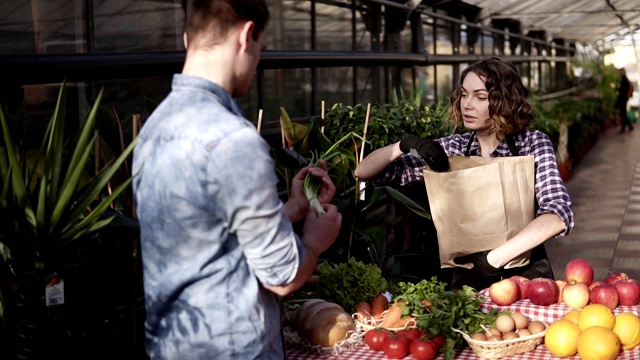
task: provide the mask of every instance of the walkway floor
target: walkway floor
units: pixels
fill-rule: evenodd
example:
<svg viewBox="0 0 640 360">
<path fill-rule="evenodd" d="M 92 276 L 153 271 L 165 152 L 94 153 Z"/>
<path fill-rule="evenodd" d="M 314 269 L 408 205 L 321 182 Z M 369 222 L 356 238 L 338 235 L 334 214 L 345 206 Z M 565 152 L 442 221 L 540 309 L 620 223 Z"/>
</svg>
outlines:
<svg viewBox="0 0 640 360">
<path fill-rule="evenodd" d="M 624 272 L 630 277 L 640 280 L 640 128 L 624 134 L 618 133 L 617 127 L 604 132 L 595 145 L 586 156 L 574 169 L 566 185 L 572 200 L 575 217 L 575 228 L 567 237 L 546 241 L 546 246 L 556 278 L 563 279 L 565 266 L 573 258 L 584 258 L 594 266 L 595 280 L 602 280 L 611 272 Z"/>
</svg>

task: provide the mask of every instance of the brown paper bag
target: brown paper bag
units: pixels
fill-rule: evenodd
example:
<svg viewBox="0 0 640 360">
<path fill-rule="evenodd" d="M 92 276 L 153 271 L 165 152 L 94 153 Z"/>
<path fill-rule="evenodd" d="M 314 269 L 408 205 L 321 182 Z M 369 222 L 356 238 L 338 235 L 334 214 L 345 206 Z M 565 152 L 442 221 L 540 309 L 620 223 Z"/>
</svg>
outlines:
<svg viewBox="0 0 640 360">
<path fill-rule="evenodd" d="M 437 231 L 440 255 L 441 267 L 471 267 L 471 264 L 457 264 L 452 260 L 456 257 L 494 249 L 508 240 L 534 219 L 534 156 L 498 157 L 494 158 L 454 156 L 450 158 L 450 170 L 446 172 L 435 172 L 427 167 L 424 171 L 424 177 L 432 218 Z M 524 266 L 529 263 L 530 252 L 526 252 L 508 263 L 505 268 Z"/>
</svg>

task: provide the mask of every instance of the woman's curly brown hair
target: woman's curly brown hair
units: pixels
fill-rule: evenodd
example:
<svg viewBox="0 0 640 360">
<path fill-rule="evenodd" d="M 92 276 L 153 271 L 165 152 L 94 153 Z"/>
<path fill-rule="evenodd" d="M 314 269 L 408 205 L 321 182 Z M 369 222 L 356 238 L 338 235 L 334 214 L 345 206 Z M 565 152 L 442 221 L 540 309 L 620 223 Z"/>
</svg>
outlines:
<svg viewBox="0 0 640 360">
<path fill-rule="evenodd" d="M 490 133 L 514 134 L 527 129 L 534 121 L 530 105 L 527 100 L 530 91 L 524 86 L 519 73 L 514 66 L 495 57 L 491 57 L 472 64 L 463 71 L 458 85 L 452 93 L 449 114 L 456 127 L 464 126 L 461 109 L 462 84 L 466 76 L 471 72 L 479 76 L 483 81 L 488 92 L 490 124 Z"/>
</svg>

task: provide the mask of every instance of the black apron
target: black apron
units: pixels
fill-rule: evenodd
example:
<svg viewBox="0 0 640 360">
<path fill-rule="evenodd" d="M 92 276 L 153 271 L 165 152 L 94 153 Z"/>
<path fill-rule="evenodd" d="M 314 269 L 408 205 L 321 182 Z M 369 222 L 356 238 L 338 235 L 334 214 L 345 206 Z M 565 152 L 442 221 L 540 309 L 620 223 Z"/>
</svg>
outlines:
<svg viewBox="0 0 640 360">
<path fill-rule="evenodd" d="M 520 267 L 501 270 L 501 277 L 506 278 L 517 275 L 531 279 L 542 277 L 554 279 L 553 271 L 543 243 L 531 249 L 530 264 Z M 470 270 L 465 268 L 455 267 L 452 273 L 452 290 L 460 289 L 464 285 L 468 285 L 479 291 L 490 286 L 496 280 L 479 278 Z M 506 140 L 512 156 L 521 156 L 516 146 L 514 137 L 510 135 L 506 135 Z M 470 157 L 470 149 L 476 134 L 472 134 L 465 152 L 465 156 Z M 539 206 L 536 200 L 535 207 L 536 213 Z"/>
</svg>

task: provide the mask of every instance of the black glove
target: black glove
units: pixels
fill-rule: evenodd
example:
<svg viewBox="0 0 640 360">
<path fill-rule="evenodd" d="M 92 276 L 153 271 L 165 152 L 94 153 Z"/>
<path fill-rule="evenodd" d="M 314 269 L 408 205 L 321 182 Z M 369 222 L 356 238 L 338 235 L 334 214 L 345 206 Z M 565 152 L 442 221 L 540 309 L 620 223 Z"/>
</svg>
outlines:
<svg viewBox="0 0 640 360">
<path fill-rule="evenodd" d="M 449 171 L 449 164 L 448 157 L 442 146 L 436 140 L 422 138 L 415 135 L 407 135 L 400 143 L 400 150 L 404 153 L 410 153 L 415 156 L 419 157 L 425 161 L 432 170 L 439 172 Z"/>
<path fill-rule="evenodd" d="M 469 263 L 473 263 L 473 269 L 470 269 L 473 273 L 480 277 L 493 280 L 499 278 L 501 274 L 500 272 L 501 268 L 496 268 L 488 263 L 487 258 L 488 251 L 480 252 L 454 258 L 454 262 L 461 265 Z"/>
</svg>

